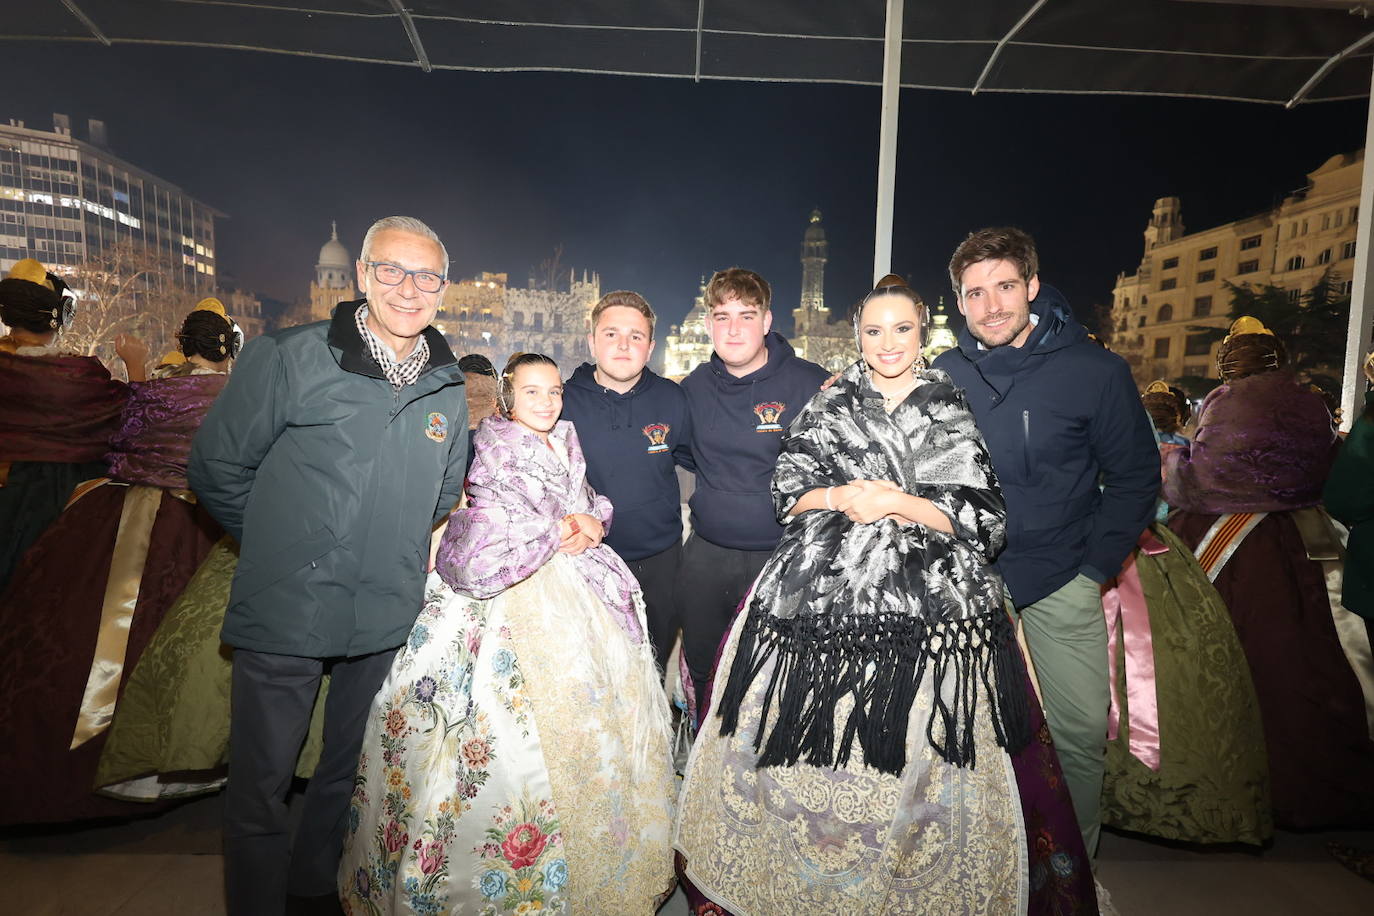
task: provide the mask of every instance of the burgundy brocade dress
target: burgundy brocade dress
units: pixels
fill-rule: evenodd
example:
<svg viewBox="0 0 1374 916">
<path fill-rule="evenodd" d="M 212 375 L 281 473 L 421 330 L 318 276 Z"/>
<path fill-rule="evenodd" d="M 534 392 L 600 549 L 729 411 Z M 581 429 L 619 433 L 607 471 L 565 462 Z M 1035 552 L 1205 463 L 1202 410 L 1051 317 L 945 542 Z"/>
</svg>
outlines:
<svg viewBox="0 0 1374 916">
<path fill-rule="evenodd" d="M 0 351 L 0 479 L 0 591 L 4 588 L 20 558 L 62 511 L 76 483 L 105 474 L 104 455 L 129 395 L 128 387 L 112 378 L 101 362 L 93 357 L 57 354 L 45 348 L 24 348 L 20 354 Z"/>
<path fill-rule="evenodd" d="M 1175 509 L 1168 526 L 1194 551 L 1224 514 L 1266 513 L 1218 570 L 1213 582 L 1226 604 L 1248 661 L 1258 699 L 1268 755 L 1276 825 L 1289 828 L 1374 827 L 1374 753 L 1363 690 L 1341 642 L 1323 565 L 1309 557 L 1294 511 L 1318 506 L 1337 442 L 1322 399 L 1282 370 L 1248 377 L 1218 387 L 1204 400 L 1193 445 L 1166 456 L 1164 497 Z M 1367 625 L 1359 638 L 1369 641 Z"/>
<path fill-rule="evenodd" d="M 94 775 L 118 693 L 162 618 L 222 532 L 186 489 L 185 469 L 192 437 L 228 377 L 218 373 L 135 382 L 118 431 L 109 442 L 110 478 L 78 489 L 78 497 L 27 551 L 0 599 L 0 825 L 56 822 L 150 810 L 144 806 L 93 795 Z"/>
</svg>

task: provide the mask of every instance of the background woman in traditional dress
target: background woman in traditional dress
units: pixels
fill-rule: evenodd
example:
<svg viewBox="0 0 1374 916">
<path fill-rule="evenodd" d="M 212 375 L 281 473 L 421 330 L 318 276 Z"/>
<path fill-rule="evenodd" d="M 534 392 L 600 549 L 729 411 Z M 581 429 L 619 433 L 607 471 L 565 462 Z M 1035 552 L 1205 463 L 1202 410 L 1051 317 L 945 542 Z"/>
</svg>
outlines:
<svg viewBox="0 0 1374 916">
<path fill-rule="evenodd" d="M 229 362 L 235 351 L 234 330 L 218 300 L 206 299 L 186 317 L 178 337 L 187 362 L 150 380 L 132 382 L 119 429 L 107 446 L 108 475 L 80 485 L 71 504 L 25 555 L 0 603 L 0 816 L 6 823 L 63 820 L 129 811 L 129 807 L 92 795 L 96 767 L 120 694 L 132 668 L 169 608 L 222 532 L 187 489 L 186 468 L 192 437 L 226 381 Z M 154 798 L 160 793 L 152 783 L 139 791 Z"/>
<path fill-rule="evenodd" d="M 1113 682 L 1102 809 L 1103 823 L 1122 829 L 1194 843 L 1246 842 L 1261 845 L 1272 835 L 1273 823 L 1259 706 L 1244 655 L 1225 605 L 1189 549 L 1163 522 L 1168 506 L 1161 500 L 1161 519 L 1146 530 L 1120 572 L 1102 588 Z M 1180 431 L 1188 419 L 1186 399 L 1161 380 L 1150 383 L 1141 399 L 1154 424 L 1162 456 L 1189 444 Z"/>
<path fill-rule="evenodd" d="M 640 589 L 620 558 L 600 542 L 611 521 L 611 505 L 586 484 L 585 463 L 573 425 L 560 419 L 562 388 L 557 366 L 544 355 L 524 354 L 513 358 L 502 377 L 502 416 L 487 417 L 477 429 L 466 507 L 454 510 L 444 534 L 423 609 L 374 702 L 360 764 L 340 874 L 340 894 L 348 913 L 554 913 L 650 914 L 672 888 L 669 840 L 675 783 L 669 756 L 667 706 L 646 634 Z"/>
<path fill-rule="evenodd" d="M 1341 533 L 1318 506 L 1337 442 L 1324 400 L 1287 371 L 1283 343 L 1253 318 L 1237 319 L 1217 353 L 1222 384 L 1204 399 L 1192 445 L 1165 456 L 1164 497 L 1176 509 L 1168 524 L 1194 553 L 1226 603 L 1248 662 L 1259 701 L 1269 763 L 1275 820 L 1280 827 L 1307 828 L 1374 825 L 1374 675 L 1367 622 L 1340 605 Z"/>
<path fill-rule="evenodd" d="M 60 347 L 59 332 L 75 315 L 76 299 L 63 280 L 31 258 L 18 261 L 0 284 L 0 319 L 10 330 L 0 341 L 0 592 L 20 558 L 63 509 L 77 483 L 105 474 L 104 457 L 129 391 L 95 358 L 66 352 Z M 123 335 L 115 342 L 121 356 L 128 356 L 132 378 L 141 378 L 146 347 Z"/>
<path fill-rule="evenodd" d="M 709 902 L 695 904 L 698 913 L 953 913 L 1096 912 L 1091 876 L 1058 765 L 1035 705 L 1004 602 L 1003 583 L 989 564 L 1004 541 L 1005 510 L 988 455 L 963 397 L 942 371 L 924 369 L 920 357 L 925 308 L 899 278 L 889 276 L 858 307 L 855 319 L 862 357 L 797 415 L 788 432 L 773 483 L 774 501 L 787 530 L 727 637 L 707 715 L 688 763 L 675 844 L 686 860 L 686 873 Z M 1023 752 L 1027 783 L 1044 788 L 1044 806 L 1025 809 L 1011 752 Z"/>
</svg>

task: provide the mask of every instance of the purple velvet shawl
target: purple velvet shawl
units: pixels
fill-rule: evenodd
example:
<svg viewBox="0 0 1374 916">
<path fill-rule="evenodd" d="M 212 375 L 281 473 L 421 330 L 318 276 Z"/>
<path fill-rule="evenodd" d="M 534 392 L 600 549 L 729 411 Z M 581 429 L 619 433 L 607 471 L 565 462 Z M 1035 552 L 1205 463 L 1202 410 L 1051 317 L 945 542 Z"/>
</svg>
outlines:
<svg viewBox="0 0 1374 916">
<path fill-rule="evenodd" d="M 24 356 L 0 352 L 0 461 L 28 461 L 78 463 L 101 461 L 118 426 L 120 413 L 128 397 L 128 387 L 115 379 L 95 357 L 69 356 Z"/>
<path fill-rule="evenodd" d="M 1219 386 L 1206 397 L 1200 409 L 1197 431 L 1191 444 L 1165 455 L 1163 496 L 1170 506 L 1199 513 L 1262 512 L 1288 510 L 1318 505 L 1337 442 L 1331 418 L 1321 397 L 1299 382 L 1290 372 L 1280 371 L 1250 376 Z"/>
<path fill-rule="evenodd" d="M 494 415 L 481 421 L 474 438 L 475 459 L 468 476 L 469 506 L 452 512 L 436 558 L 436 570 L 453 590 L 478 598 L 489 598 L 525 580 L 553 557 L 559 545 L 559 522 L 566 514 L 583 513 L 598 518 L 609 532 L 612 515 L 611 501 L 593 491 L 586 480 L 586 464 L 575 429 L 569 421 L 559 421 L 548 436 L 566 448 L 570 463 L 566 469 L 551 447 L 529 429 Z M 604 544 L 569 558 L 636 645 L 644 640 L 633 597 L 638 585 L 620 557 Z"/>
<path fill-rule="evenodd" d="M 105 457 L 113 479 L 130 483 L 177 489 L 188 488 L 186 472 L 193 437 L 210 407 L 227 382 L 227 374 L 199 374 L 130 383 L 132 394 L 122 413 L 120 429 L 110 441 L 110 451 Z"/>
</svg>

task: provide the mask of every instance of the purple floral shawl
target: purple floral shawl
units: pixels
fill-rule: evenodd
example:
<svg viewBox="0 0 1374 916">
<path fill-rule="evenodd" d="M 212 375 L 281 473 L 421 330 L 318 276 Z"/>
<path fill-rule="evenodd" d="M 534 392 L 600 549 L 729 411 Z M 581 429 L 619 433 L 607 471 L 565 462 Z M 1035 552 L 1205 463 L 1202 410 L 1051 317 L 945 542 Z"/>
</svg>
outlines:
<svg viewBox="0 0 1374 916">
<path fill-rule="evenodd" d="M 228 375 L 219 373 L 164 378 L 130 383 L 131 396 L 122 413 L 120 430 L 110 441 L 110 452 L 105 456 L 112 478 L 130 483 L 171 488 L 188 488 L 187 470 L 192 440 L 210 407 L 227 382 Z"/>
<path fill-rule="evenodd" d="M 1302 384 L 1288 371 L 1257 374 L 1225 384 L 1212 391 L 1203 402 L 1193 443 L 1166 454 L 1163 497 L 1170 506 L 1201 513 L 1262 512 L 1289 510 L 1317 505 L 1334 456 L 1337 439 L 1329 413 L 1321 397 Z"/>
<path fill-rule="evenodd" d="M 613 507 L 607 498 L 594 492 L 586 481 L 586 464 L 575 429 L 569 421 L 558 421 L 549 438 L 565 447 L 570 462 L 566 469 L 555 452 L 530 430 L 500 416 L 490 416 L 481 421 L 474 438 L 475 459 L 468 476 L 469 507 L 453 510 L 436 558 L 436 568 L 442 580 L 456 591 L 481 599 L 494 596 L 529 577 L 556 554 L 559 542 L 559 522 L 566 514 L 583 513 L 597 517 L 609 532 Z M 604 544 L 569 558 L 636 645 L 645 639 L 633 597 L 638 585 L 620 557 Z"/>
</svg>

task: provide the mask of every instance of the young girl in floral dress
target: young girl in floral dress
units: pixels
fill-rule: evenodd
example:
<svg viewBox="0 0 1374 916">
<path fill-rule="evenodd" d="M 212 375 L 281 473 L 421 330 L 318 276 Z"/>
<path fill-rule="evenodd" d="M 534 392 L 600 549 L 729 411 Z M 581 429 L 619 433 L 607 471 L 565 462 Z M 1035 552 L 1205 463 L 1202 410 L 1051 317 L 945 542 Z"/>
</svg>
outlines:
<svg viewBox="0 0 1374 916">
<path fill-rule="evenodd" d="M 584 459 L 572 424 L 558 420 L 562 398 L 558 368 L 542 354 L 514 356 L 501 379 L 502 415 L 486 418 L 477 430 L 466 507 L 454 511 L 442 539 L 422 610 L 374 702 L 361 758 L 340 873 L 340 896 L 349 914 L 412 913 L 562 913 L 649 914 L 671 889 L 673 872 L 669 842 L 675 791 L 664 697 L 646 634 L 641 593 L 622 560 L 600 541 L 611 522 L 611 505 L 586 484 Z"/>
</svg>

